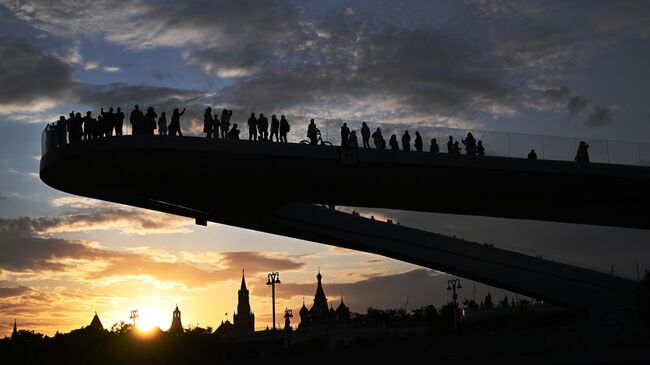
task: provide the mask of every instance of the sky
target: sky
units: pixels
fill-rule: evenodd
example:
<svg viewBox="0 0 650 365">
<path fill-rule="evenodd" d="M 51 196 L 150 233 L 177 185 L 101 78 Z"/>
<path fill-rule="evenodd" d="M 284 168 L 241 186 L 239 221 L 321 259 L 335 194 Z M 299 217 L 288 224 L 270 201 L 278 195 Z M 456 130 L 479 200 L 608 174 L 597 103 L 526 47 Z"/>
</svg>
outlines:
<svg viewBox="0 0 650 365">
<path fill-rule="evenodd" d="M 357 313 L 370 307 L 413 308 L 432 303 L 439 306 L 449 300 L 444 273 L 374 255 L 216 224 L 201 227 L 184 218 L 72 196 L 47 187 L 38 177 L 41 130 L 61 114 L 118 106 L 127 111 L 136 103 L 169 112 L 175 106 L 189 109 L 181 122 L 186 135 L 200 135 L 200 116 L 204 107 L 235 109 L 234 121 L 241 121 L 251 112 L 290 114 L 294 134 L 308 118 L 334 119 L 444 127 L 648 143 L 650 139 L 650 110 L 647 87 L 650 83 L 650 2 L 644 1 L 501 0 L 381 1 L 101 1 L 34 1 L 0 0 L 0 336 L 9 335 L 15 317 L 21 327 L 51 334 L 87 325 L 96 311 L 106 327 L 128 318 L 130 309 L 139 308 L 142 326 L 168 327 L 175 304 L 182 310 L 184 325 L 216 326 L 234 313 L 241 272 L 245 269 L 258 329 L 271 325 L 270 289 L 265 285 L 267 272 L 280 271 L 282 282 L 278 288 L 278 308 L 299 309 L 304 299 L 309 307 L 315 292 L 315 275 L 320 267 L 327 296 L 336 307 L 341 297 Z M 372 211 L 356 208 L 364 214 L 393 218 L 402 224 L 477 241 L 596 269 L 636 278 L 637 262 L 641 271 L 650 268 L 649 232 L 640 230 L 397 211 Z M 459 296 L 479 299 L 488 292 L 513 295 L 478 283 L 467 282 Z"/>
</svg>

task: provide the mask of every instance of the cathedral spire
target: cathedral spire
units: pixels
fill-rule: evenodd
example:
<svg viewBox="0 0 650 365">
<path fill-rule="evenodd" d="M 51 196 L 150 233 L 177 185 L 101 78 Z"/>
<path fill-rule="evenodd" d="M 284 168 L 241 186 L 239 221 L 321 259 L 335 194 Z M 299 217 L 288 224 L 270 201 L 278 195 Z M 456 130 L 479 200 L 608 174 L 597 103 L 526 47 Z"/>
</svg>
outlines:
<svg viewBox="0 0 650 365">
<path fill-rule="evenodd" d="M 244 269 L 242 269 L 242 277 L 241 286 L 240 290 L 245 291 L 247 291 L 246 283 L 245 280 Z"/>
<path fill-rule="evenodd" d="M 14 319 L 14 323 L 12 335 L 11 337 L 14 338 L 17 336 L 17 328 L 16 319 Z"/>
</svg>

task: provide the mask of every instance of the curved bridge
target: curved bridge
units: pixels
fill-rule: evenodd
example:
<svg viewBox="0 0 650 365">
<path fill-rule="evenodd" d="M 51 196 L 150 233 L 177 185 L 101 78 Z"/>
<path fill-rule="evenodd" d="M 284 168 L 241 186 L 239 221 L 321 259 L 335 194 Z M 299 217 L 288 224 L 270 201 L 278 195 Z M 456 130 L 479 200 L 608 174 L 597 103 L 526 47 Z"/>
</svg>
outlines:
<svg viewBox="0 0 650 365">
<path fill-rule="evenodd" d="M 367 219 L 313 205 L 317 203 L 531 219 L 644 228 L 650 228 L 647 215 L 634 208 L 650 203 L 650 195 L 642 187 L 650 183 L 650 169 L 642 167 L 525 160 L 491 157 L 476 159 L 426 153 L 382 151 L 368 149 L 348 150 L 332 147 L 180 137 L 130 136 L 107 138 L 49 150 L 41 159 L 41 179 L 50 186 L 69 193 L 195 218 L 198 222 L 211 221 L 379 254 L 443 271 L 583 311 L 599 322 L 636 317 L 637 285 L 634 281 L 424 231 Z"/>
</svg>

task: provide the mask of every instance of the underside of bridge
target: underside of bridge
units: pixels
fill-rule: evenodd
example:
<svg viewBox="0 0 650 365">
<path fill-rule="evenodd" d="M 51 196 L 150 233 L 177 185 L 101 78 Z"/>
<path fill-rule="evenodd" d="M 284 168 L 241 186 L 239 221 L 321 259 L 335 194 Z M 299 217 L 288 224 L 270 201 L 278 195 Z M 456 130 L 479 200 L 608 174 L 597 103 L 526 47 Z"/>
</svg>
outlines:
<svg viewBox="0 0 650 365">
<path fill-rule="evenodd" d="M 650 173 L 647 168 L 610 165 L 581 165 L 566 162 L 487 158 L 478 159 L 425 153 L 366 150 L 344 150 L 333 147 L 239 141 L 210 140 L 195 138 L 139 136 L 110 138 L 47 151 L 41 161 L 41 179 L 54 188 L 73 194 L 191 217 L 201 221 L 210 221 L 383 255 L 471 279 L 585 312 L 595 321 L 603 323 L 635 319 L 637 314 L 637 282 L 597 272 L 424 231 L 367 219 L 314 205 L 324 203 L 329 204 L 556 221 L 642 228 L 650 228 L 647 215 L 635 208 L 650 203 L 650 195 L 642 187 L 650 182 Z"/>
</svg>

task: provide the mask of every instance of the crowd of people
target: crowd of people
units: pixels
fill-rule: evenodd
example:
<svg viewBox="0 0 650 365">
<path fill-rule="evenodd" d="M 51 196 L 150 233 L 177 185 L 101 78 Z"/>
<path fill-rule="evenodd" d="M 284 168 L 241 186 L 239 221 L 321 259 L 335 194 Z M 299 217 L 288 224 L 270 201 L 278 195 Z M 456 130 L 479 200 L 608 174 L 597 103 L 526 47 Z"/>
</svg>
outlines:
<svg viewBox="0 0 650 365">
<path fill-rule="evenodd" d="M 89 110 L 83 117 L 79 112 L 71 112 L 68 119 L 62 115 L 56 123 L 48 125 L 47 129 L 56 134 L 57 146 L 86 140 L 123 135 L 125 115 L 119 107 L 115 110 L 111 107 L 106 111 L 102 108 L 96 119 Z M 169 124 L 165 112 L 158 115 L 153 107 L 148 107 L 144 114 L 136 104 L 129 117 L 132 135 L 154 135 L 157 128 L 159 135 L 182 136 L 180 119 L 186 110 L 173 109 Z M 270 120 L 261 112 L 259 116 L 252 112 L 247 121 L 248 127 L 248 140 L 278 142 L 287 143 L 287 136 L 292 127 L 284 114 L 278 119 L 274 113 Z M 240 131 L 237 123 L 231 122 L 233 111 L 224 108 L 220 113 L 213 113 L 212 107 L 207 107 L 203 115 L 203 132 L 207 138 L 239 140 Z M 486 152 L 482 141 L 476 139 L 471 132 L 459 141 L 450 135 L 446 144 L 447 155 L 462 155 L 461 142 L 464 148 L 464 155 L 476 157 L 484 157 Z M 362 122 L 360 131 L 363 148 L 371 148 L 370 142 L 371 138 L 375 148 L 383 150 L 388 148 L 380 127 L 372 133 L 366 122 Z M 358 148 L 359 144 L 357 133 L 349 128 L 346 122 L 340 127 L 341 147 L 348 148 Z M 330 144 L 321 138 L 321 134 L 312 118 L 307 127 L 307 140 L 302 143 L 317 144 Z M 575 158 L 575 162 L 589 162 L 588 144 L 581 140 Z M 401 150 L 410 152 L 412 137 L 407 129 L 401 136 Z M 420 132 L 416 130 L 413 145 L 415 151 L 422 152 L 424 148 L 424 142 Z M 391 134 L 388 143 L 389 150 L 400 151 L 400 144 L 396 134 Z M 431 138 L 429 150 L 432 153 L 440 153 L 441 149 L 436 138 Z M 537 153 L 532 149 L 527 157 L 531 160 L 537 160 Z"/>
</svg>

